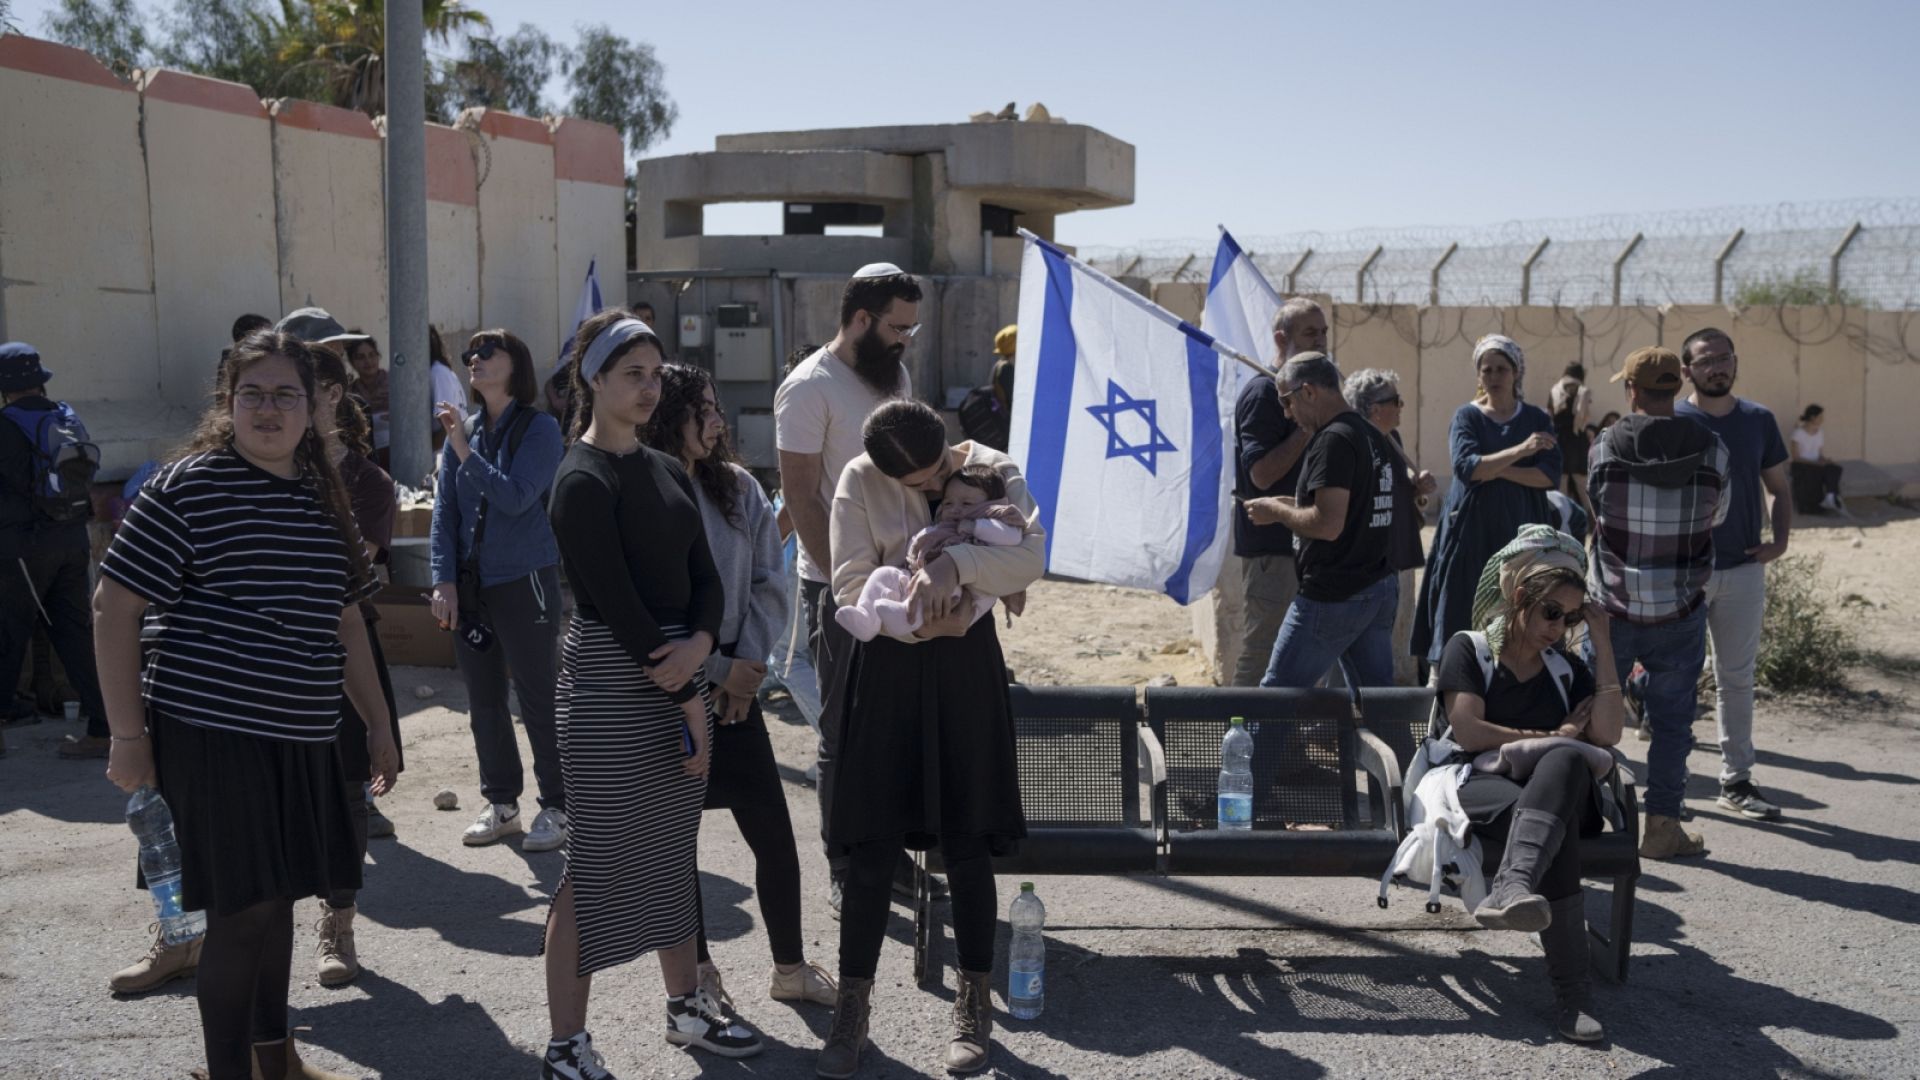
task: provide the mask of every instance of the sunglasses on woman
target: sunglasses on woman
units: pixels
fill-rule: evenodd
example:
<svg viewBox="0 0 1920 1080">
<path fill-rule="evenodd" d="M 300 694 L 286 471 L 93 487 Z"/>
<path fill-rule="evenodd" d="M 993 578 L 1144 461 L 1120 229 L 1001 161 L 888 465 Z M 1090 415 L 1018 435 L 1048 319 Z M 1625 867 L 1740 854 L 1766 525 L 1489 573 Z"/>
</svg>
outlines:
<svg viewBox="0 0 1920 1080">
<path fill-rule="evenodd" d="M 1546 600 L 1540 605 L 1539 611 L 1548 622 L 1561 622 L 1568 631 L 1584 621 L 1585 616 L 1582 608 L 1563 609 L 1557 604 Z"/>
<path fill-rule="evenodd" d="M 462 360 L 464 365 L 470 368 L 480 361 L 489 359 L 501 348 L 496 342 L 486 342 L 477 347 L 470 349 L 462 354 Z"/>
</svg>

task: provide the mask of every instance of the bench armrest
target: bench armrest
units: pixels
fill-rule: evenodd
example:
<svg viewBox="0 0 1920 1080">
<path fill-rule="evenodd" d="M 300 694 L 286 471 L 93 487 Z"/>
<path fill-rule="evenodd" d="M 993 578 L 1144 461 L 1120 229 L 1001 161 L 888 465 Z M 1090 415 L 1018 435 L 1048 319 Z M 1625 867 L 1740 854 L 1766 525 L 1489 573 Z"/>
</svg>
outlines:
<svg viewBox="0 0 1920 1080">
<path fill-rule="evenodd" d="M 1358 728 L 1358 758 L 1364 768 L 1379 784 L 1392 832 L 1397 837 L 1405 836 L 1404 809 L 1402 803 L 1402 774 L 1395 754 L 1377 734 L 1365 728 Z"/>
<path fill-rule="evenodd" d="M 1158 842 L 1164 842 L 1166 834 L 1166 823 L 1164 819 L 1165 789 L 1167 782 L 1167 770 L 1164 750 L 1153 730 L 1145 725 L 1137 725 L 1138 745 L 1144 773 L 1150 782 L 1150 823 Z"/>
<path fill-rule="evenodd" d="M 1640 828 L 1636 778 L 1631 770 L 1631 763 L 1618 748 L 1611 748 L 1614 761 L 1614 768 L 1607 781 L 1623 819 L 1623 833 L 1638 837 Z"/>
</svg>

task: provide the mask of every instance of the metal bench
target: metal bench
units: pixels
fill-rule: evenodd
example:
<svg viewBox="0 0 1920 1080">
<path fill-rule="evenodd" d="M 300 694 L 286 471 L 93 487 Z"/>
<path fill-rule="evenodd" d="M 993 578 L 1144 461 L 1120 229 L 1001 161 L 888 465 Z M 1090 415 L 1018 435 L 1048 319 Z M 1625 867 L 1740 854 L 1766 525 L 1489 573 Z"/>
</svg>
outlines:
<svg viewBox="0 0 1920 1080">
<path fill-rule="evenodd" d="M 1398 845 L 1400 769 L 1389 746 L 1356 724 L 1350 701 L 1342 691 L 1148 689 L 1144 717 L 1133 688 L 1015 688 L 1011 691 L 1023 799 L 1029 833 L 1016 855 L 995 860 L 996 873 L 1043 875 L 1161 874 L 1379 877 Z M 1220 740 L 1232 716 L 1246 717 L 1255 741 L 1255 823 L 1251 831 L 1221 832 L 1214 828 Z M 941 868 L 937 851 L 922 856 L 916 876 L 914 973 L 922 983 L 940 979 L 942 922 L 926 875 Z M 1381 810 L 1362 815 L 1360 773 L 1393 797 L 1380 800 Z"/>
<path fill-rule="evenodd" d="M 1626 982 L 1630 957 L 1634 903 L 1641 866 L 1638 853 L 1639 811 L 1635 784 L 1626 759 L 1615 749 L 1616 767 L 1608 782 L 1624 819 L 1624 829 L 1581 840 L 1582 877 L 1607 881 L 1611 892 L 1608 924 L 1601 928 L 1589 920 L 1590 946 L 1595 965 L 1612 981 Z M 1364 726 L 1390 747 L 1403 772 L 1423 738 L 1440 726 L 1435 693 L 1427 688 L 1373 688 L 1359 691 L 1359 708 Z M 1500 842 L 1482 839 L 1486 871 L 1490 876 L 1498 867 L 1504 848 Z"/>
</svg>

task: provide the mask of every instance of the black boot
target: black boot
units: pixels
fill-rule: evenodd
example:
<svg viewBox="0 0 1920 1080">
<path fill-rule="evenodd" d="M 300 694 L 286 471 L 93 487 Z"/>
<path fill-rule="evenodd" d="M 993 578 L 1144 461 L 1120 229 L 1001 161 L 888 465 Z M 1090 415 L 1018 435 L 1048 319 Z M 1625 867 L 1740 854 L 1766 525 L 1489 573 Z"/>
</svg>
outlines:
<svg viewBox="0 0 1920 1080">
<path fill-rule="evenodd" d="M 1556 1028 L 1560 1035 L 1572 1041 L 1585 1043 L 1601 1041 L 1605 1036 L 1604 1026 L 1590 1013 L 1590 956 L 1583 893 L 1551 901 L 1551 923 L 1540 933 L 1556 1004 Z"/>
<path fill-rule="evenodd" d="M 1484 928 L 1537 932 L 1545 929 L 1551 917 L 1548 902 L 1534 891 L 1538 881 L 1558 853 L 1565 830 L 1565 823 L 1552 813 L 1523 807 L 1514 811 L 1501 864 L 1486 899 L 1475 909 L 1475 918 Z"/>
</svg>

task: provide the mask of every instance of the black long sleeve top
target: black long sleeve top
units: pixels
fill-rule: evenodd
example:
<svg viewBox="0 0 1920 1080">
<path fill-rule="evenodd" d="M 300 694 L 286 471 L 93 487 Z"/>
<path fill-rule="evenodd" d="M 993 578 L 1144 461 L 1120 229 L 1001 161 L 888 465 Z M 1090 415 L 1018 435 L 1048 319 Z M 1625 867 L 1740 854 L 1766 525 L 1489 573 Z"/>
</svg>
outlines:
<svg viewBox="0 0 1920 1080">
<path fill-rule="evenodd" d="M 653 666 L 652 651 L 670 641 L 660 627 L 676 625 L 717 636 L 724 610 L 723 586 L 710 552 L 691 482 L 677 461 L 647 447 L 619 456 L 578 441 L 567 452 L 557 471 L 550 509 L 551 522 L 580 614 L 604 623 L 637 665 Z M 684 702 L 697 691 L 691 681 L 670 698 Z"/>
</svg>

